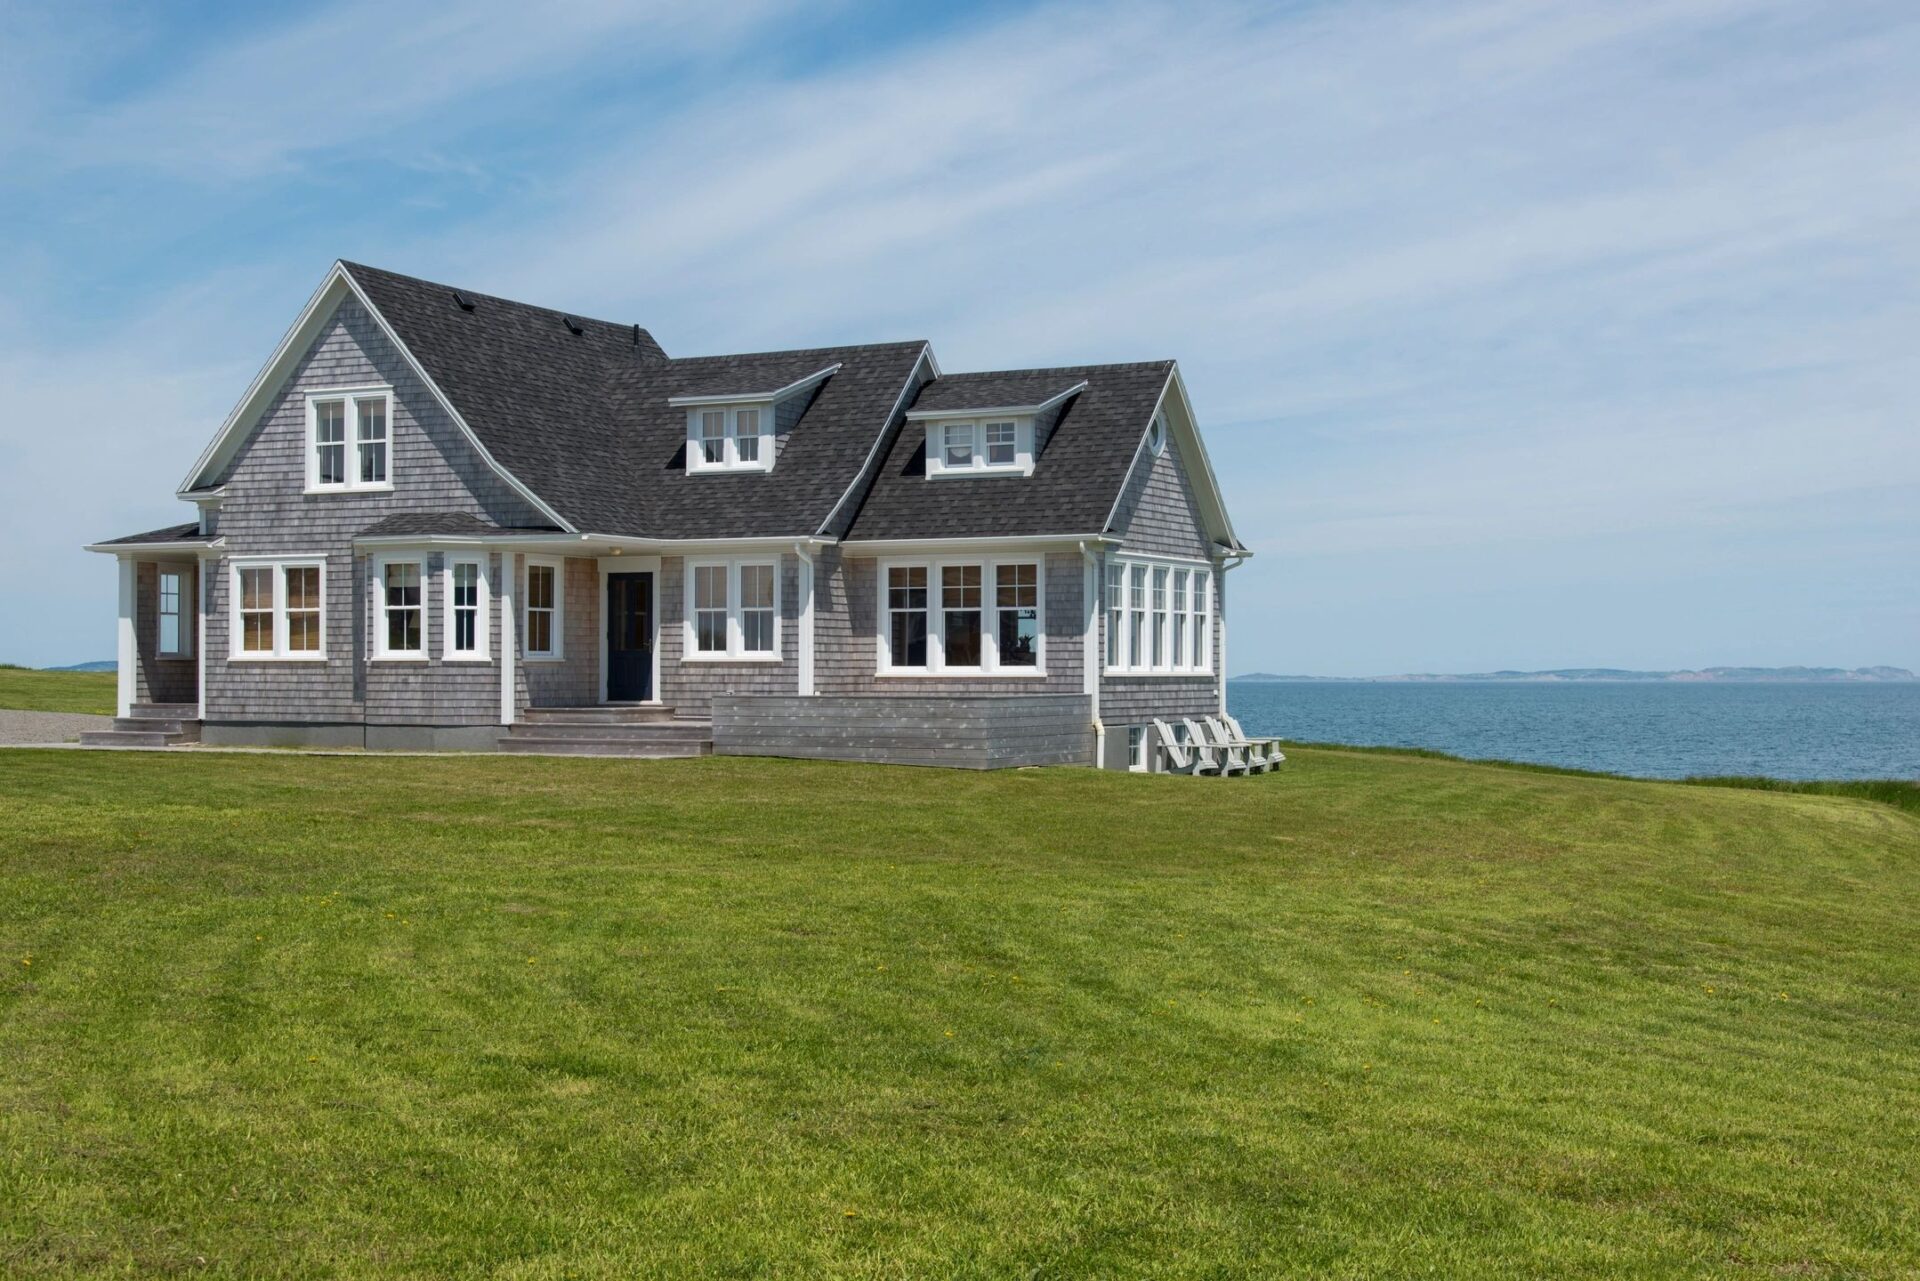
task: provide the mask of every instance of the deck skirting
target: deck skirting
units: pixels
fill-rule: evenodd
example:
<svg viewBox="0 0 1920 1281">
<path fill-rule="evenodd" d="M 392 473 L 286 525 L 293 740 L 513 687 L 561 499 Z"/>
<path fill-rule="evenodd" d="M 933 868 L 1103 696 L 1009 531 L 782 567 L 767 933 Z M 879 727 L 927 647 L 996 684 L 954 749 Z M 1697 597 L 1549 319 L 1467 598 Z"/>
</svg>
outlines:
<svg viewBox="0 0 1920 1281">
<path fill-rule="evenodd" d="M 773 756 L 982 769 L 1022 766 L 1093 764 L 1094 747 L 1089 697 L 1051 694 L 958 696 L 870 695 L 849 696 L 719 695 L 712 698 L 713 748 L 715 754 Z"/>
</svg>

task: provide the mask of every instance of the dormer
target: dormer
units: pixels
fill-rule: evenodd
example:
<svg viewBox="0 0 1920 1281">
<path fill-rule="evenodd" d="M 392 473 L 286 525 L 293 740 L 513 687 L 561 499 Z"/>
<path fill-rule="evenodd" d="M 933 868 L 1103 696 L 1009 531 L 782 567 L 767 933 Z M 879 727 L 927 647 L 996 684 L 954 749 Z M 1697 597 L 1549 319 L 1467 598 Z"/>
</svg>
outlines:
<svg viewBox="0 0 1920 1281">
<path fill-rule="evenodd" d="M 772 390 L 706 391 L 669 397 L 669 406 L 686 410 L 686 471 L 691 474 L 726 472 L 772 472 L 777 458 L 777 430 L 782 406 L 806 396 L 841 368 L 838 362 Z"/>
<path fill-rule="evenodd" d="M 1085 380 L 1071 381 L 1049 391 L 1033 403 L 978 403 L 970 405 L 947 402 L 968 399 L 967 392 L 979 390 L 968 375 L 952 379 L 951 389 L 932 384 L 905 418 L 925 430 L 925 474 L 929 479 L 980 476 L 1031 476 L 1043 441 L 1036 438 L 1037 425 L 1048 420 L 1057 408 L 1088 386 Z"/>
</svg>

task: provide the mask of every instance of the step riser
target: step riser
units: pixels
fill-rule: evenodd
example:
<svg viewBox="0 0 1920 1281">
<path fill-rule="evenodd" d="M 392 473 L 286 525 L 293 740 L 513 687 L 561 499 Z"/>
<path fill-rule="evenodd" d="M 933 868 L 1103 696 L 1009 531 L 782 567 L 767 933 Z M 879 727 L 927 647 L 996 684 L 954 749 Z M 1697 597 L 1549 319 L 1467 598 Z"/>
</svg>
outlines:
<svg viewBox="0 0 1920 1281">
<path fill-rule="evenodd" d="M 128 719 L 153 720 L 197 720 L 199 716 L 199 707 L 195 704 L 161 704 L 133 703 L 129 710 Z"/>
<path fill-rule="evenodd" d="M 86 731 L 81 734 L 79 740 L 83 746 L 122 747 L 167 747 L 183 741 L 180 736 L 154 732 L 112 730 L 108 731 Z"/>
<path fill-rule="evenodd" d="M 155 718 L 128 717 L 114 719 L 113 728 L 117 731 L 140 733 L 162 733 L 182 740 L 198 741 L 200 737 L 200 726 L 198 721 L 186 721 Z"/>
<path fill-rule="evenodd" d="M 568 755 L 639 759 L 679 759 L 710 755 L 711 744 L 687 745 L 642 745 L 627 743 L 572 740 L 502 739 L 499 745 L 501 752 L 513 754 Z"/>
<path fill-rule="evenodd" d="M 687 728 L 550 725 L 512 727 L 508 732 L 511 737 L 532 737 L 544 739 L 569 739 L 585 741 L 607 741 L 649 743 L 677 743 L 710 741 L 713 733 L 709 727 Z"/>
</svg>

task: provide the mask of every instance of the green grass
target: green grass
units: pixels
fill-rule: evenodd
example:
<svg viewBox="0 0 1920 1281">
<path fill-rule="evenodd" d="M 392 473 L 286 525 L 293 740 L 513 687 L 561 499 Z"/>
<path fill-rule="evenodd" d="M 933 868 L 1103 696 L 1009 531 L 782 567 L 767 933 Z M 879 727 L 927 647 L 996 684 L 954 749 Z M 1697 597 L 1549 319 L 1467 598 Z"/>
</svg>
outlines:
<svg viewBox="0 0 1920 1281">
<path fill-rule="evenodd" d="M 1278 775 L 1226 782 L 1057 770 L 984 775 L 784 762 L 0 753 L 0 1276 L 1012 1276 L 1875 1277 L 1920 1275 L 1920 817 L 1862 800 L 1561 775 L 1407 756 L 1301 749 Z"/>
<path fill-rule="evenodd" d="M 111 672 L 57 672 L 0 664 L 0 709 L 85 713 L 111 716 L 115 713 L 116 675 Z"/>
</svg>

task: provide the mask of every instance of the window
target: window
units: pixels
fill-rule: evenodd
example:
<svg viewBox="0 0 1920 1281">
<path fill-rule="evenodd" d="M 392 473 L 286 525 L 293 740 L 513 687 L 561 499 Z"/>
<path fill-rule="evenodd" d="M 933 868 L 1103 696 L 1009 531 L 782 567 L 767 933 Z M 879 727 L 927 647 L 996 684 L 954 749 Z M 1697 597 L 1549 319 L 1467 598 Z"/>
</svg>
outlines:
<svg viewBox="0 0 1920 1281">
<path fill-rule="evenodd" d="M 1147 738 L 1145 726 L 1127 726 L 1128 769 L 1134 772 L 1144 772 L 1148 769 Z"/>
<path fill-rule="evenodd" d="M 997 639 L 1000 665 L 1004 667 L 1035 667 L 1038 662 L 1038 617 L 1037 565 L 1030 563 L 996 565 L 996 608 L 998 616 Z"/>
<path fill-rule="evenodd" d="M 1106 578 L 1108 639 L 1105 651 L 1107 671 L 1149 674 L 1207 673 L 1210 665 L 1209 596 L 1210 570 L 1196 566 L 1118 558 L 1108 560 Z"/>
<path fill-rule="evenodd" d="M 986 423 L 985 427 L 986 461 L 989 466 L 1012 466 L 1017 462 L 1016 424 L 1011 421 Z"/>
<path fill-rule="evenodd" d="M 1187 615 L 1187 596 L 1188 570 L 1178 569 L 1172 572 L 1171 620 L 1170 637 L 1170 661 L 1173 668 L 1185 667 L 1186 640 L 1189 630 Z"/>
<path fill-rule="evenodd" d="M 879 674 L 956 675 L 1006 674 L 1041 675 L 1044 661 L 1043 572 L 1038 561 L 995 561 L 990 559 L 881 564 L 880 631 L 883 640 L 878 665 Z"/>
<path fill-rule="evenodd" d="M 948 668 L 969 668 L 982 666 L 982 571 L 980 565 L 952 565 L 943 567 L 941 587 L 943 617 L 942 621 L 944 666 Z"/>
<path fill-rule="evenodd" d="M 395 560 L 379 562 L 377 589 L 381 615 L 375 630 L 377 643 L 375 656 L 382 658 L 421 658 L 425 657 L 423 584 L 424 564 L 417 560 Z"/>
<path fill-rule="evenodd" d="M 687 572 L 686 639 L 683 654 L 685 660 L 779 661 L 778 614 L 778 564 L 772 560 L 688 561 Z"/>
<path fill-rule="evenodd" d="M 1152 455 L 1158 456 L 1163 453 L 1166 441 L 1166 424 L 1163 415 L 1156 414 L 1149 427 L 1147 437 L 1147 445 Z"/>
<path fill-rule="evenodd" d="M 927 439 L 926 470 L 929 477 L 999 474 L 1032 474 L 1034 429 L 1033 418 L 985 420 L 932 419 L 926 423 Z"/>
<path fill-rule="evenodd" d="M 972 468 L 974 459 L 974 427 L 970 424 L 948 424 L 944 429 L 943 461 L 946 468 Z"/>
<path fill-rule="evenodd" d="M 233 603 L 229 659 L 243 660 L 324 660 L 324 560 L 317 556 L 294 559 L 235 559 L 231 567 L 230 592 Z"/>
<path fill-rule="evenodd" d="M 689 410 L 688 471 L 693 473 L 712 471 L 771 471 L 773 462 L 770 432 L 772 417 L 769 406 L 705 406 Z"/>
<path fill-rule="evenodd" d="M 525 649 L 528 658 L 557 659 L 562 658 L 563 569 L 559 562 L 530 560 L 527 565 L 527 580 L 525 610 Z"/>
<path fill-rule="evenodd" d="M 487 657 L 487 619 L 489 608 L 488 583 L 484 563 L 477 559 L 450 559 L 445 577 L 444 659 L 483 659 Z"/>
<path fill-rule="evenodd" d="M 187 570 L 163 565 L 157 569 L 157 621 L 156 652 L 161 658 L 189 658 L 192 652 L 191 623 Z"/>
<path fill-rule="evenodd" d="M 307 396 L 310 441 L 307 484 L 308 492 L 386 491 L 391 489 L 391 389 L 381 388 L 317 393 Z"/>
<path fill-rule="evenodd" d="M 888 568 L 886 609 L 888 617 L 889 654 L 892 666 L 904 668 L 925 668 L 928 664 L 928 570 L 926 566 L 899 566 Z"/>
</svg>

